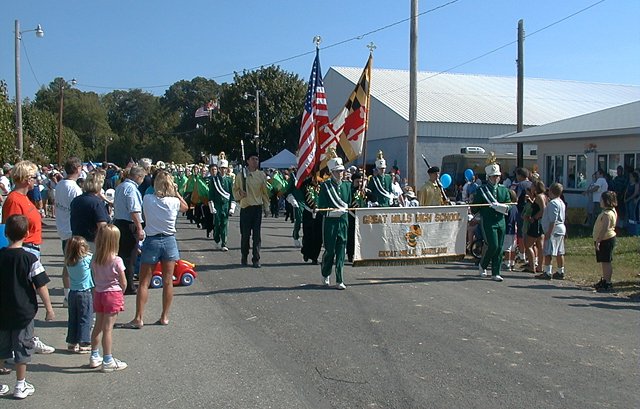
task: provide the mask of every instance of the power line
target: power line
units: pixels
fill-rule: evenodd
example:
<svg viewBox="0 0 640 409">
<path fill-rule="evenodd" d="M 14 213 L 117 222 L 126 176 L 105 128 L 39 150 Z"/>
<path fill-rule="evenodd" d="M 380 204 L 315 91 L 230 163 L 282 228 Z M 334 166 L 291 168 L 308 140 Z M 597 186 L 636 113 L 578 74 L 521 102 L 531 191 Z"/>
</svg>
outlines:
<svg viewBox="0 0 640 409">
<path fill-rule="evenodd" d="M 30 61 L 26 46 L 26 44 L 24 40 L 19 41 L 22 45 L 24 52 L 26 58 L 32 74 L 35 80 L 39 87 L 39 88 L 43 86 L 42 85 L 39 81 L 36 75 L 32 65 Z"/>
<path fill-rule="evenodd" d="M 410 17 L 389 24 L 370 31 L 344 40 L 339 41 L 322 48 L 324 50 L 345 44 L 357 40 L 361 40 L 365 37 L 409 21 L 412 18 Z M 278 60 L 265 64 L 263 64 L 244 69 L 250 71 L 259 69 L 265 66 L 271 66 L 276 65 L 303 57 L 314 54 L 315 52 L 315 48 L 314 50 L 302 53 Z M 163 85 L 157 85 L 145 87 L 114 87 L 77 84 L 87 88 L 110 89 L 142 89 L 168 87 L 173 84 Z M 419 17 L 438 10 L 458 2 L 460 0 L 452 0 L 448 2 L 432 8 L 418 14 L 417 17 Z M 216 75 L 209 78 L 212 79 L 222 78 L 234 75 L 237 71 Z"/>
<path fill-rule="evenodd" d="M 459 64 L 433 74 L 419 80 L 416 82 L 421 82 L 451 71 L 465 65 L 485 57 L 496 52 L 514 44 L 517 43 L 517 39 L 487 52 Z M 599 1 L 556 21 L 549 24 L 525 36 L 525 38 L 530 37 L 554 26 L 579 14 L 605 1 L 606 0 L 599 0 Z M 408 88 L 408 84 L 397 88 L 377 96 L 380 97 Z"/>
</svg>

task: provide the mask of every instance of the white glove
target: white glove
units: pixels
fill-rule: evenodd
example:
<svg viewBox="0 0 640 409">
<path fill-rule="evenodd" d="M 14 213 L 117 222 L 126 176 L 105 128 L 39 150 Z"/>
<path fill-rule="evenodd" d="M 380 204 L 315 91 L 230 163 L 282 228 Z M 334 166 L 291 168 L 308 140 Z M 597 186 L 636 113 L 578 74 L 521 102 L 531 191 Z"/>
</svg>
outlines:
<svg viewBox="0 0 640 409">
<path fill-rule="evenodd" d="M 335 218 L 340 217 L 347 213 L 347 209 L 343 209 L 341 208 L 335 210 L 329 211 L 328 216 L 328 217 Z"/>
<path fill-rule="evenodd" d="M 293 195 L 292 194 L 288 194 L 285 200 L 293 206 L 295 206 L 296 203 L 297 205 L 297 202 Z"/>
<path fill-rule="evenodd" d="M 313 209 L 312 212 L 312 219 L 315 219 L 317 214 L 317 210 L 315 209 Z"/>
<path fill-rule="evenodd" d="M 497 212 L 502 214 L 505 215 L 507 214 L 509 210 L 509 206 L 506 204 L 494 202 L 494 203 L 491 204 L 491 208 Z"/>
<path fill-rule="evenodd" d="M 237 204 L 235 201 L 230 202 L 229 215 L 233 215 L 235 212 Z"/>
<path fill-rule="evenodd" d="M 208 204 L 210 212 L 215 215 L 217 212 L 217 210 L 215 208 L 214 203 L 213 201 L 209 201 Z"/>
</svg>

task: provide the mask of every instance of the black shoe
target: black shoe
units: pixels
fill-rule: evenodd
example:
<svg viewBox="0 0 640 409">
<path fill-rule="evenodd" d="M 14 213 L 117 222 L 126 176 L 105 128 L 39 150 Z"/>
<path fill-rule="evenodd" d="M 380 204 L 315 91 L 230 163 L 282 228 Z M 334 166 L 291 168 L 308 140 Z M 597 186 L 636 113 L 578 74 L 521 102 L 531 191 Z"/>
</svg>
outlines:
<svg viewBox="0 0 640 409">
<path fill-rule="evenodd" d="M 261 268 L 261 264 L 258 262 L 253 262 L 253 268 Z"/>
<path fill-rule="evenodd" d="M 537 275 L 533 278 L 544 280 L 551 280 L 552 276 L 545 273 L 542 273 Z"/>
<path fill-rule="evenodd" d="M 602 277 L 601 280 L 592 286 L 596 289 L 596 290 L 600 288 L 607 283 L 606 282 Z"/>
<path fill-rule="evenodd" d="M 304 262 L 310 261 L 309 260 L 309 258 L 307 256 L 303 256 L 303 258 Z"/>
<path fill-rule="evenodd" d="M 600 286 L 596 288 L 596 292 L 609 292 L 613 290 L 613 288 L 612 283 L 603 281 L 601 285 Z"/>
<path fill-rule="evenodd" d="M 313 265 L 317 265 L 318 264 L 318 260 L 317 259 L 313 259 L 312 262 Z"/>
<path fill-rule="evenodd" d="M 553 279 L 556 280 L 564 280 L 564 275 L 563 273 L 555 272 L 552 276 Z"/>
<path fill-rule="evenodd" d="M 247 259 L 242 259 L 241 261 L 241 265 L 243 266 L 247 266 L 248 264 Z"/>
<path fill-rule="evenodd" d="M 349 262 L 353 262 L 353 256 L 348 256 L 348 260 Z"/>
</svg>

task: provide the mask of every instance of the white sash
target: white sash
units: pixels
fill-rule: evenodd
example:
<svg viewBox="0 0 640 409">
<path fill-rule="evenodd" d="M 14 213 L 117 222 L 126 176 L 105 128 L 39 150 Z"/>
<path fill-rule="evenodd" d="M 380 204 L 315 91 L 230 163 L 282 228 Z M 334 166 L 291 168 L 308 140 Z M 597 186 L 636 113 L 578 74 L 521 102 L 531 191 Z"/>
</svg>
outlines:
<svg viewBox="0 0 640 409">
<path fill-rule="evenodd" d="M 383 187 L 381 182 L 377 177 L 373 177 L 373 181 L 376 189 L 379 192 L 384 196 L 390 199 L 391 200 L 392 200 L 396 197 L 391 193 L 390 193 Z M 384 177 L 385 176 L 381 177 L 384 178 Z"/>
<path fill-rule="evenodd" d="M 348 205 L 342 200 L 337 192 L 334 187 L 332 182 L 330 182 L 325 184 L 329 198 L 332 203 L 333 207 L 336 208 L 344 209 L 348 208 Z"/>
<path fill-rule="evenodd" d="M 222 186 L 221 181 L 217 176 L 213 176 L 215 177 L 212 177 L 213 185 L 215 189 L 225 200 L 229 200 L 230 198 L 230 193 L 226 192 Z"/>
</svg>

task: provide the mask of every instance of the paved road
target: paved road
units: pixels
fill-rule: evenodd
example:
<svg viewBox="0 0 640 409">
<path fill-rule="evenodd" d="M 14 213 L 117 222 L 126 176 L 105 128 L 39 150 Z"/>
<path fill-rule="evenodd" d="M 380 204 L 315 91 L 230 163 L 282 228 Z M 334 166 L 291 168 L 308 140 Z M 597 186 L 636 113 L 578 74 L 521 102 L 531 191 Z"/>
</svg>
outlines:
<svg viewBox="0 0 640 409">
<path fill-rule="evenodd" d="M 640 304 L 572 287 L 571 283 L 539 282 L 524 273 L 507 274 L 502 284 L 476 278 L 476 271 L 469 262 L 421 266 L 345 268 L 346 292 L 321 287 L 319 267 L 303 263 L 290 238 L 290 224 L 281 219 L 264 219 L 262 269 L 240 268 L 238 218 L 232 218 L 229 253 L 215 252 L 203 233 L 181 219 L 178 236 L 183 258 L 197 262 L 200 275 L 192 287 L 177 288 L 169 327 L 149 325 L 140 330 L 117 329 L 114 334 L 114 355 L 130 364 L 127 370 L 107 375 L 88 369 L 88 357 L 65 352 L 66 312 L 61 306 L 61 262 L 54 228 L 45 227 L 44 263 L 53 279 L 52 292 L 58 318 L 54 323 L 37 322 L 36 333 L 60 350 L 52 355 L 35 355 L 27 377 L 36 387 L 36 394 L 23 403 L 1 398 L 2 407 L 78 408 L 87 407 L 111 408 L 146 407 L 281 408 L 640 408 L 638 324 Z M 160 314 L 160 290 L 152 290 L 146 320 L 153 323 Z M 127 309 L 118 320 L 125 323 L 133 316 L 135 299 L 127 297 Z M 0 377 L 0 382 L 13 384 L 13 375 Z"/>
</svg>

